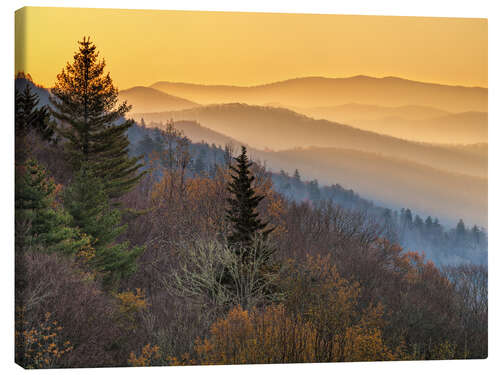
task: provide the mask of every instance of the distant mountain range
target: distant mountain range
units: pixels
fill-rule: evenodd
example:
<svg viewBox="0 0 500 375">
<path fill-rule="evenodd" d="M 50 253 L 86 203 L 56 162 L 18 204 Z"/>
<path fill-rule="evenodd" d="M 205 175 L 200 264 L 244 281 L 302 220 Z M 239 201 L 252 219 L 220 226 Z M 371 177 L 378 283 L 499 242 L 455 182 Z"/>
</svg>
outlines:
<svg viewBox="0 0 500 375">
<path fill-rule="evenodd" d="M 251 157 L 266 163 L 271 170 L 283 169 L 292 174 L 296 167 L 306 179 L 316 179 L 326 185 L 337 183 L 354 190 L 375 201 L 394 208 L 409 207 L 423 215 L 437 216 L 452 223 L 458 218 L 487 227 L 487 187 L 488 147 L 486 143 L 459 145 L 447 145 L 415 142 L 360 129 L 333 121 L 315 119 L 285 108 L 269 107 L 270 102 L 282 106 L 284 96 L 261 98 L 268 106 L 233 103 L 205 105 L 201 97 L 185 95 L 193 85 L 179 83 L 179 87 L 187 87 L 187 91 L 165 93 L 150 87 L 138 87 L 122 91 L 119 96 L 137 108 L 131 116 L 139 122 L 143 118 L 150 126 L 174 119 L 177 127 L 195 142 L 203 141 L 220 145 L 228 143 L 249 145 Z M 476 116 L 483 117 L 481 121 L 487 121 L 487 114 L 469 113 L 455 114 L 452 109 L 443 109 L 439 103 L 404 103 L 399 105 L 383 103 L 349 104 L 335 107 L 334 100 L 325 105 L 320 93 L 313 90 L 310 95 L 321 99 L 316 105 L 295 105 L 303 109 L 326 107 L 356 114 L 366 122 L 371 118 L 404 118 L 407 124 L 417 124 L 422 121 L 433 121 L 437 119 L 458 118 L 473 124 Z M 467 88 L 423 84 L 422 90 L 441 90 L 444 98 L 449 89 L 457 94 L 457 100 L 468 96 L 472 98 L 467 110 L 475 111 L 474 100 L 487 100 L 487 89 Z M 286 87 L 295 87 L 299 83 L 331 81 L 327 79 L 306 79 L 261 86 L 257 89 L 275 93 Z M 335 82 L 401 82 L 397 79 L 369 79 L 364 76 Z M 42 104 L 48 104 L 49 90 L 34 86 Z M 205 86 L 207 95 L 217 91 L 226 92 L 226 86 L 206 86 L 195 85 L 197 89 Z M 16 89 L 23 89 L 26 84 L 33 84 L 27 79 L 16 79 Z M 457 121 L 450 120 L 449 131 L 458 131 Z M 250 88 L 236 88 L 230 92 L 241 90 L 243 94 Z M 384 103 L 383 95 L 375 100 Z M 298 91 L 289 98 L 298 98 Z M 351 94 L 346 90 L 346 102 Z M 152 112 L 160 108 L 168 111 Z M 137 109 L 142 109 L 146 113 L 138 113 Z"/>
<path fill-rule="evenodd" d="M 413 141 L 441 143 L 468 143 L 487 142 L 488 132 L 487 97 L 487 89 L 430 84 L 389 77 L 381 79 L 363 76 L 336 79 L 324 78 L 301 78 L 252 87 L 222 86 L 212 86 L 182 83 L 158 82 L 149 87 L 137 86 L 120 92 L 120 99 L 125 100 L 132 105 L 131 114 L 173 111 L 195 108 L 201 104 L 214 103 L 220 104 L 234 102 L 273 107 L 287 108 L 315 119 L 325 119 L 333 122 L 351 125 L 358 128 Z M 42 104 L 48 104 L 48 95 L 45 89 L 37 88 Z M 22 87 L 23 78 L 18 82 Z"/>
<path fill-rule="evenodd" d="M 147 122 L 165 122 L 171 119 L 178 121 L 183 120 L 197 121 L 204 126 L 217 132 L 241 141 L 257 149 L 263 150 L 268 149 L 278 151 L 301 147 L 306 148 L 310 146 L 348 149 L 381 154 L 391 157 L 415 162 L 451 172 L 483 177 L 487 176 L 487 155 L 483 155 L 467 153 L 458 148 L 447 147 L 426 143 L 413 142 L 359 129 L 325 120 L 316 120 L 287 109 L 256 106 L 236 103 L 197 107 L 187 110 L 156 113 L 133 114 L 132 117 L 138 120 L 142 118 Z"/>
<path fill-rule="evenodd" d="M 348 124 L 362 129 L 406 139 L 423 142 L 460 143 L 488 142 L 488 112 L 476 112 L 472 111 L 459 113 L 452 113 L 431 107 L 419 106 L 384 107 L 380 106 L 364 105 L 352 103 L 338 106 L 310 108 L 295 108 L 294 110 L 316 119 L 323 119 Z"/>
<path fill-rule="evenodd" d="M 469 111 L 488 112 L 488 92 L 487 88 L 475 87 L 451 86 L 413 81 L 395 77 L 376 78 L 365 76 L 356 76 L 348 78 L 331 78 L 315 77 L 297 78 L 284 81 L 249 87 L 218 85 L 206 85 L 170 82 L 158 82 L 150 86 L 166 93 L 177 96 L 202 104 L 237 102 L 258 105 L 265 105 L 269 103 L 279 103 L 287 108 L 295 107 L 310 108 L 335 106 L 351 103 L 392 107 L 405 106 L 421 106 L 434 107 L 444 111 L 455 112 L 464 112 Z"/>
<path fill-rule="evenodd" d="M 289 109 L 316 119 L 323 119 L 338 123 L 347 124 L 358 128 L 413 141 L 441 143 L 467 143 L 488 142 L 488 92 L 487 88 L 442 85 L 412 81 L 394 77 L 378 78 L 363 76 L 356 76 L 348 78 L 331 78 L 313 77 L 301 78 L 250 87 L 219 85 L 208 85 L 168 82 L 157 82 L 148 88 L 140 87 L 140 94 L 131 95 L 127 94 L 132 90 L 137 92 L 139 88 L 133 88 L 122 92 L 124 96 L 133 107 L 132 113 L 169 111 L 194 108 L 200 103 L 204 105 L 215 104 L 240 103 L 270 107 L 279 107 Z M 169 95 L 164 97 L 160 93 Z"/>
<path fill-rule="evenodd" d="M 132 108 L 131 113 L 144 112 L 155 112 L 169 110 L 179 110 L 191 108 L 198 106 L 198 104 L 188 100 L 171 95 L 149 87 L 137 86 L 132 88 L 125 90 L 119 92 L 119 97 L 121 100 L 125 100 L 130 104 L 132 104 Z"/>
</svg>

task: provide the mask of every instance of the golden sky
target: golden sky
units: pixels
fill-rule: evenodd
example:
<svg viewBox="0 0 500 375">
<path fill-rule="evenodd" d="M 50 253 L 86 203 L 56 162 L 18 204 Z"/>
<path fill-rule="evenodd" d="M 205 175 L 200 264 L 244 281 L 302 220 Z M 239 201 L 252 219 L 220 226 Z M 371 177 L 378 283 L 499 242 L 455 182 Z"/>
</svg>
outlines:
<svg viewBox="0 0 500 375">
<path fill-rule="evenodd" d="M 149 85 L 160 80 L 211 84 L 253 85 L 306 76 L 344 77 L 362 74 L 377 77 L 394 76 L 421 81 L 470 86 L 488 87 L 487 62 L 487 19 L 360 16 L 215 12 L 204 12 L 63 8 L 46 8 L 28 7 L 16 13 L 16 71 L 22 70 L 31 74 L 35 82 L 50 87 L 66 62 L 70 60 L 77 48 L 77 40 L 89 35 L 97 46 L 115 83 L 121 90 L 137 85 Z"/>
</svg>

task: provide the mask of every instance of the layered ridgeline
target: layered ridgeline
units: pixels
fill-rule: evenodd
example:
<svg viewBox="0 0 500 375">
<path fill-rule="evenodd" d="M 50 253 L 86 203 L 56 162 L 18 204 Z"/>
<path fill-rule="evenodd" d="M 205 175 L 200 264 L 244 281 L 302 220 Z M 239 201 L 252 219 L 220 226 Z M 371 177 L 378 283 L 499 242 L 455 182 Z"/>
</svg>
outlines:
<svg viewBox="0 0 500 375">
<path fill-rule="evenodd" d="M 454 86 L 417 82 L 394 77 L 378 78 L 363 76 L 347 78 L 329 78 L 315 77 L 301 78 L 251 87 L 188 84 L 184 83 L 160 82 L 153 84 L 151 88 L 192 100 L 198 103 L 205 104 L 238 102 L 248 104 L 288 108 L 313 118 L 348 124 L 363 129 L 415 141 L 449 143 L 464 143 L 487 142 L 487 88 Z"/>
<path fill-rule="evenodd" d="M 314 118 L 349 124 L 358 128 L 414 141 L 446 143 L 464 143 L 487 142 L 488 138 L 488 116 L 487 112 L 470 111 L 457 113 L 452 113 L 431 107 L 419 106 L 409 106 L 387 107 L 352 103 L 338 106 L 307 108 L 293 108 L 298 112 Z"/>
<path fill-rule="evenodd" d="M 161 82 L 154 83 L 151 87 L 201 104 L 236 102 L 259 105 L 266 105 L 270 103 L 278 103 L 282 106 L 308 108 L 341 105 L 348 103 L 356 103 L 391 107 L 413 105 L 434 107 L 451 112 L 459 112 L 472 111 L 486 112 L 488 107 L 487 95 L 487 89 L 478 87 L 450 86 L 412 81 L 394 77 L 376 78 L 365 76 L 356 76 L 348 78 L 333 78 L 313 77 L 299 78 L 251 87 L 191 84 L 187 83 Z"/>
<path fill-rule="evenodd" d="M 277 151 L 309 146 L 342 148 L 382 154 L 389 156 L 417 162 L 457 173 L 462 173 L 483 177 L 487 176 L 487 155 L 478 155 L 474 156 L 457 149 L 432 144 L 413 142 L 358 129 L 350 126 L 323 120 L 316 120 L 287 109 L 270 107 L 256 106 L 236 103 L 203 106 L 187 110 L 152 113 L 134 114 L 133 117 L 138 121 L 143 118 L 147 122 L 165 122 L 171 119 L 176 121 L 183 120 L 193 120 L 215 131 L 242 141 L 253 147 L 260 149 L 271 149 Z"/>
<path fill-rule="evenodd" d="M 191 108 L 198 106 L 198 104 L 188 100 L 171 95 L 149 87 L 137 86 L 129 89 L 120 91 L 119 96 L 121 100 L 125 100 L 132 105 L 131 113 L 149 112 L 153 112 L 169 110 L 179 110 Z"/>
<path fill-rule="evenodd" d="M 227 143 L 245 144 L 251 147 L 251 156 L 266 163 L 269 168 L 277 172 L 282 169 L 290 173 L 297 167 L 306 179 L 317 179 L 321 185 L 340 184 L 353 189 L 368 198 L 393 208 L 408 207 L 417 208 L 422 215 L 438 216 L 445 224 L 454 225 L 457 218 L 486 227 L 487 223 L 487 144 L 446 146 L 411 142 L 358 129 L 324 120 L 315 120 L 286 109 L 238 104 L 201 106 L 179 111 L 170 111 L 158 113 L 132 114 L 139 123 L 143 119 L 147 122 L 165 122 L 171 119 L 178 120 L 177 127 L 195 142 L 203 141 L 223 146 Z M 39 88 L 42 102 L 48 95 L 46 90 Z M 25 84 L 27 80 L 16 80 L 16 87 Z"/>
</svg>

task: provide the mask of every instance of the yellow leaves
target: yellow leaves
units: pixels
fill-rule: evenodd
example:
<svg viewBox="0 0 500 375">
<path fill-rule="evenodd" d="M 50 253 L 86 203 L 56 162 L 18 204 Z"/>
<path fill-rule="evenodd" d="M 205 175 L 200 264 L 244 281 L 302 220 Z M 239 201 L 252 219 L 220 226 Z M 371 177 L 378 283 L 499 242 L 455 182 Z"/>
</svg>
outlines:
<svg viewBox="0 0 500 375">
<path fill-rule="evenodd" d="M 450 359 L 455 358 L 456 350 L 457 345 L 449 342 L 447 339 L 446 341 L 433 345 L 431 351 L 431 359 L 440 360 Z"/>
<path fill-rule="evenodd" d="M 313 326 L 317 334 L 314 343 L 315 360 L 329 362 L 344 361 L 391 360 L 394 356 L 387 348 L 382 339 L 382 329 L 385 324 L 383 315 L 384 310 L 381 304 L 364 308 L 360 306 L 359 298 L 361 290 L 359 284 L 342 278 L 328 256 L 324 257 L 312 257 L 308 256 L 305 262 L 289 262 L 288 269 L 288 274 L 285 278 L 283 288 L 289 291 L 284 303 L 289 312 L 302 317 Z"/>
<path fill-rule="evenodd" d="M 83 233 L 81 235 L 84 240 L 84 244 L 81 249 L 79 249 L 76 255 L 78 259 L 84 263 L 90 262 L 89 261 L 93 258 L 94 258 L 96 253 L 95 249 L 92 245 L 91 239 L 90 238 L 87 234 Z"/>
<path fill-rule="evenodd" d="M 141 353 L 137 357 L 135 353 L 131 352 L 129 357 L 128 362 L 130 366 L 138 367 L 145 366 L 159 365 L 158 361 L 160 360 L 162 356 L 159 346 L 156 345 L 152 347 L 149 343 L 142 348 Z"/>
<path fill-rule="evenodd" d="M 145 293 L 141 288 L 137 288 L 133 291 L 126 291 L 115 295 L 118 300 L 118 312 L 116 316 L 117 323 L 124 329 L 130 331 L 137 328 L 138 314 L 145 310 L 148 306 Z"/>
<path fill-rule="evenodd" d="M 41 322 L 38 327 L 20 332 L 16 330 L 16 351 L 24 357 L 21 361 L 26 368 L 50 368 L 57 367 L 58 360 L 65 354 L 73 350 L 70 341 L 66 341 L 62 344 L 58 332 L 62 332 L 62 328 L 56 320 L 50 321 L 51 315 L 48 311 L 45 315 L 45 320 Z"/>
<path fill-rule="evenodd" d="M 283 305 L 272 305 L 261 311 L 255 309 L 250 312 L 238 307 L 230 311 L 225 319 L 221 319 L 212 325 L 209 338 L 196 340 L 195 348 L 199 364 L 240 364 L 263 363 L 290 363 L 324 361 L 352 361 L 391 360 L 396 358 L 383 342 L 380 327 L 372 327 L 363 320 L 358 324 L 352 324 L 345 327 L 345 322 L 339 322 L 344 329 L 335 332 L 331 330 L 332 335 L 325 337 L 322 332 L 326 328 L 302 319 L 300 315 L 294 317 L 287 314 Z M 377 316 L 379 309 L 375 308 L 373 314 Z"/>
<path fill-rule="evenodd" d="M 127 314 L 131 314 L 145 309 L 148 305 L 146 299 L 144 291 L 139 288 L 136 288 L 135 291 L 130 291 L 119 293 L 116 295 L 120 303 L 119 308 L 121 313 Z"/>
<path fill-rule="evenodd" d="M 311 324 L 303 321 L 299 318 L 289 317 L 285 312 L 284 305 L 272 305 L 261 311 L 255 309 L 250 312 L 237 307 L 231 310 L 226 318 L 218 320 L 211 328 L 209 338 L 196 340 L 195 348 L 199 363 L 204 364 L 286 363 L 303 362 L 310 362 L 314 360 L 314 354 L 313 350 L 316 333 Z"/>
<path fill-rule="evenodd" d="M 187 365 L 193 365 L 198 364 L 186 353 L 179 358 L 172 356 L 163 356 L 162 352 L 159 346 L 155 345 L 147 344 L 142 348 L 141 352 L 137 355 L 133 352 L 130 353 L 128 360 L 128 365 L 135 367 L 153 366 L 170 365 L 174 366 Z"/>
<path fill-rule="evenodd" d="M 347 328 L 345 339 L 345 345 L 343 349 L 343 359 L 346 361 L 370 361 L 393 360 L 395 359 L 394 354 L 383 344 L 381 330 L 378 328 L 370 328 L 368 329 L 358 326 Z"/>
<path fill-rule="evenodd" d="M 267 205 L 264 216 L 266 220 L 269 220 L 275 227 L 272 235 L 279 235 L 287 232 L 283 216 L 285 212 L 284 202 L 282 197 L 271 190 L 267 194 Z"/>
</svg>

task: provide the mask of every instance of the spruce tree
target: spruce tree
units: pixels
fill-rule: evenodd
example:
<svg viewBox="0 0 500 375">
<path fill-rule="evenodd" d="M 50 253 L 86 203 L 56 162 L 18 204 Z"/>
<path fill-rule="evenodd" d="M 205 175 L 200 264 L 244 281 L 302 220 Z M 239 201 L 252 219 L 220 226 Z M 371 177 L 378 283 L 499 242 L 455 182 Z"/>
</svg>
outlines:
<svg viewBox="0 0 500 375">
<path fill-rule="evenodd" d="M 16 243 L 16 248 L 29 248 L 51 253 L 76 254 L 80 249 L 87 248 L 90 244 L 88 237 L 82 234 L 76 229 L 70 226 L 71 216 L 56 203 L 56 187 L 53 181 L 47 174 L 46 170 L 35 160 L 29 159 L 22 168 L 22 173 L 16 173 L 15 190 L 15 210 L 16 242 L 22 240 L 23 244 Z"/>
<path fill-rule="evenodd" d="M 73 181 L 64 193 L 64 204 L 72 219 L 71 224 L 91 236 L 92 245 L 95 250 L 95 255 L 89 262 L 90 266 L 103 275 L 104 286 L 113 288 L 119 280 L 130 275 L 135 271 L 137 258 L 142 252 L 144 248 L 138 247 L 130 248 L 130 244 L 126 241 L 121 243 L 117 243 L 117 238 L 126 231 L 127 226 L 121 224 L 122 218 L 121 213 L 117 208 L 112 208 L 104 188 L 104 184 L 100 178 L 95 176 L 91 168 L 86 164 L 82 164 L 81 170 L 76 173 Z"/>
<path fill-rule="evenodd" d="M 23 164 L 27 159 L 29 152 L 29 146 L 27 142 L 27 138 L 31 132 L 35 131 L 45 140 L 49 140 L 53 135 L 54 131 L 49 122 L 49 113 L 46 106 L 39 106 L 39 98 L 37 94 L 31 91 L 30 83 L 28 81 L 23 91 L 15 90 L 15 156 L 16 164 Z"/>
<path fill-rule="evenodd" d="M 140 157 L 130 158 L 128 154 L 129 143 L 126 132 L 134 122 L 122 119 L 130 109 L 126 102 L 118 103 L 118 90 L 113 84 L 109 73 L 104 74 L 105 60 L 99 60 L 99 53 L 88 37 L 79 42 L 79 50 L 75 53 L 72 64 L 68 62 L 66 66 L 58 76 L 51 95 L 52 113 L 59 122 L 57 130 L 61 137 L 67 141 L 66 145 L 74 171 L 79 171 L 83 162 L 92 168 L 95 176 L 103 179 L 106 192 L 110 198 L 118 198 L 133 188 L 143 174 L 138 174 L 137 170 L 142 166 L 138 162 Z"/>
<path fill-rule="evenodd" d="M 293 177 L 294 179 L 297 183 L 301 182 L 301 177 L 299 172 L 298 169 L 295 169 Z"/>
<path fill-rule="evenodd" d="M 242 145 L 242 152 L 236 159 L 236 166 L 230 166 L 230 169 L 237 174 L 232 175 L 232 180 L 228 185 L 228 189 L 232 196 L 228 199 L 229 207 L 226 211 L 226 218 L 232 223 L 232 230 L 228 238 L 229 245 L 249 246 L 252 242 L 256 234 L 260 233 L 266 236 L 274 229 L 265 230 L 268 224 L 261 220 L 256 210 L 260 202 L 264 199 L 264 195 L 257 195 L 252 185 L 255 178 L 250 171 L 251 163 L 246 154 L 246 148 Z"/>
<path fill-rule="evenodd" d="M 465 237 L 466 231 L 465 225 L 463 219 L 459 219 L 459 222 L 457 223 L 456 230 L 457 238 L 461 238 Z"/>
</svg>

